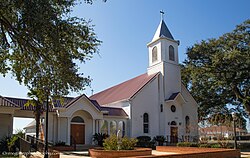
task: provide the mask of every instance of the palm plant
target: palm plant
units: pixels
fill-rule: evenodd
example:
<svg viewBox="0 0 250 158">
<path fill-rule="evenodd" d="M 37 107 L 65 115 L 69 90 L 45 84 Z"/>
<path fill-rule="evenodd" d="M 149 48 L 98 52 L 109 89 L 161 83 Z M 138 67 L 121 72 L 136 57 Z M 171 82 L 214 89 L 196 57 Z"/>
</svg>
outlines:
<svg viewBox="0 0 250 158">
<path fill-rule="evenodd" d="M 41 116 L 43 112 L 43 102 L 41 98 L 42 95 L 41 94 L 42 92 L 36 89 L 30 89 L 30 92 L 27 93 L 28 97 L 32 98 L 32 100 L 28 100 L 26 104 L 25 105 L 25 106 L 29 106 L 31 105 L 35 107 L 34 113 L 36 124 L 36 128 L 35 126 L 36 132 L 36 139 L 35 148 L 37 148 L 37 145 L 39 136 L 39 132 L 40 122 Z"/>
</svg>

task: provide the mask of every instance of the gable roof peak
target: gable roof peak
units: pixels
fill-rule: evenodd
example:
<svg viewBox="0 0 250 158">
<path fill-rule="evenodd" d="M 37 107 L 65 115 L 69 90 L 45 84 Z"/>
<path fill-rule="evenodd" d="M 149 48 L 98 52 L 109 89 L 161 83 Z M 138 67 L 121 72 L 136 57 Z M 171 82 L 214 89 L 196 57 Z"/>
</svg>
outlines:
<svg viewBox="0 0 250 158">
<path fill-rule="evenodd" d="M 174 40 L 174 39 L 171 33 L 168 28 L 163 19 L 160 21 L 160 23 L 158 27 L 152 40 L 153 41 L 157 40 L 159 37 L 164 37 Z"/>
</svg>

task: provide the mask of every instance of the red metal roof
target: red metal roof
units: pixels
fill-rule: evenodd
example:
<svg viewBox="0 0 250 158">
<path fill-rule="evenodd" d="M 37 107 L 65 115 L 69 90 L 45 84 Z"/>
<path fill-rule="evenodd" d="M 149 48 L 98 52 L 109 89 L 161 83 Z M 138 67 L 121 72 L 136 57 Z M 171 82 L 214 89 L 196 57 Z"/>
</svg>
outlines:
<svg viewBox="0 0 250 158">
<path fill-rule="evenodd" d="M 156 76 L 159 73 L 151 74 L 153 75 L 149 75 L 146 73 L 136 77 L 117 85 L 107 89 L 103 91 L 93 95 L 89 98 L 92 100 L 97 100 L 97 101 L 100 105 L 104 105 L 115 102 L 124 100 L 129 99 L 132 97 L 139 91 Z"/>
<path fill-rule="evenodd" d="M 83 96 L 84 96 L 91 101 L 90 102 L 99 110 L 102 111 L 107 111 L 109 112 L 105 115 L 114 116 L 128 116 L 125 111 L 121 108 L 103 107 L 100 106 L 96 100 L 91 100 L 84 94 L 75 98 L 69 97 L 64 97 L 64 105 L 60 104 L 63 103 L 59 100 L 54 100 L 54 106 L 57 107 L 64 107 L 68 108 L 70 106 L 75 102 L 81 98 Z M 16 98 L 8 97 L 4 97 L 0 96 L 0 106 L 15 107 L 19 108 L 22 110 L 34 111 L 35 110 L 35 106 L 30 105 L 26 106 L 25 105 L 29 99 Z M 52 112 L 54 111 L 52 106 L 49 106 L 49 111 Z M 45 103 L 42 108 L 44 110 L 46 106 Z"/>
<path fill-rule="evenodd" d="M 128 116 L 126 112 L 121 108 L 107 107 L 101 107 L 102 111 L 108 111 L 108 113 L 103 115 L 114 116 L 123 116 L 127 117 Z"/>
</svg>

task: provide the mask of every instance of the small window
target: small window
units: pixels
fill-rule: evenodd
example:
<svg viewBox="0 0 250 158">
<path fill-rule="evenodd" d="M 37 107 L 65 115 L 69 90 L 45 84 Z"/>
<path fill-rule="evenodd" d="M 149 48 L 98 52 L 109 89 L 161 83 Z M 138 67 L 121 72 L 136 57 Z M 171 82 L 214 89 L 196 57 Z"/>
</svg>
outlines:
<svg viewBox="0 0 250 158">
<path fill-rule="evenodd" d="M 190 120 L 189 116 L 186 116 L 185 118 L 186 132 L 186 133 L 190 133 Z"/>
<path fill-rule="evenodd" d="M 143 116 L 143 132 L 145 133 L 149 133 L 149 117 L 147 113 L 144 113 Z"/>
<path fill-rule="evenodd" d="M 174 112 L 176 111 L 176 108 L 173 104 L 171 107 L 171 111 Z"/>
<path fill-rule="evenodd" d="M 161 103 L 160 107 L 160 111 L 163 112 L 163 105 Z"/>
<path fill-rule="evenodd" d="M 152 50 L 152 62 L 153 62 L 157 61 L 157 57 L 158 59 L 157 54 L 157 47 L 155 46 Z"/>
<path fill-rule="evenodd" d="M 175 57 L 174 48 L 171 44 L 169 47 L 169 60 L 175 61 Z"/>
</svg>

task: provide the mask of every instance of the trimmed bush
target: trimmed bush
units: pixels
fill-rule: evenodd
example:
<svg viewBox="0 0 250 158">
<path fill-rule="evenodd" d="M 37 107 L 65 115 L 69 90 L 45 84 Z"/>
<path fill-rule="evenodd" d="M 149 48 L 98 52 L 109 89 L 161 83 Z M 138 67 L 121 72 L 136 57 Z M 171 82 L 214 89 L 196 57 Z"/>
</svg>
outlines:
<svg viewBox="0 0 250 158">
<path fill-rule="evenodd" d="M 122 150 L 133 150 L 138 140 L 134 138 L 131 138 L 125 137 L 121 139 L 121 145 L 120 146 Z"/>
<path fill-rule="evenodd" d="M 116 136 L 115 135 L 111 135 L 111 136 L 105 139 L 103 145 L 105 150 L 118 150 L 118 141 Z"/>
<path fill-rule="evenodd" d="M 104 148 L 104 150 L 133 150 L 135 145 L 136 145 L 137 141 L 137 139 L 125 137 L 123 138 L 118 142 L 117 136 L 115 135 L 111 135 L 111 136 L 105 139 L 103 144 Z"/>
<path fill-rule="evenodd" d="M 215 144 L 211 144 L 211 148 L 221 148 L 221 145 L 217 143 Z"/>
<path fill-rule="evenodd" d="M 147 136 L 139 136 L 138 138 L 137 136 L 138 143 L 137 141 L 137 146 L 140 147 L 148 147 L 153 148 L 155 143 L 154 141 L 151 141 L 151 137 Z"/>
<path fill-rule="evenodd" d="M 165 143 L 166 138 L 162 135 L 157 135 L 159 136 L 155 136 L 153 139 L 153 141 L 158 142 L 159 147 L 160 146 L 163 146 L 164 141 Z"/>
<path fill-rule="evenodd" d="M 250 149 L 250 143 L 238 143 L 238 148 L 241 149 Z"/>
<path fill-rule="evenodd" d="M 200 146 L 196 143 L 186 142 L 181 142 L 177 143 L 177 146 L 180 147 L 196 147 Z"/>
<path fill-rule="evenodd" d="M 199 144 L 199 147 L 202 148 L 211 148 L 211 144 Z"/>
</svg>

